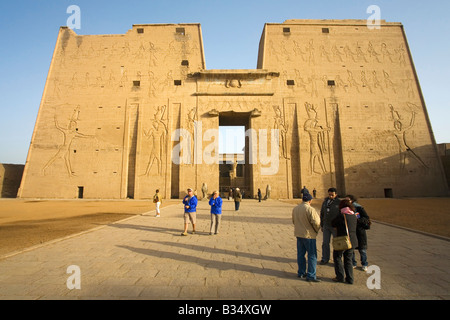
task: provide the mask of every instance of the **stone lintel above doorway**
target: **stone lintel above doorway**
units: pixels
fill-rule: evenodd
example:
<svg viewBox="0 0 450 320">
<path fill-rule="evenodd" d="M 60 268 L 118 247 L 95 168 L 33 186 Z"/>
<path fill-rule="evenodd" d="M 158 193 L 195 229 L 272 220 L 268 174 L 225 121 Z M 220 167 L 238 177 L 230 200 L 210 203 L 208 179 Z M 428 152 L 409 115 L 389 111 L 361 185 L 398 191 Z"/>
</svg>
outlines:
<svg viewBox="0 0 450 320">
<path fill-rule="evenodd" d="M 241 78 L 252 78 L 256 77 L 261 78 L 261 77 L 266 78 L 279 77 L 281 72 L 276 72 L 263 69 L 216 69 L 214 70 L 202 70 L 188 74 L 189 77 L 194 78 L 205 78 L 209 77 L 226 78 L 234 78 L 232 77 Z"/>
<path fill-rule="evenodd" d="M 255 92 L 197 92 L 192 95 L 197 96 L 273 96 L 275 92 L 259 92 L 261 93 Z"/>
<path fill-rule="evenodd" d="M 246 69 L 240 69 L 238 70 L 204 70 L 188 74 L 189 78 L 197 80 L 197 91 L 192 95 L 197 96 L 273 96 L 274 92 L 272 82 L 272 78 L 281 76 L 279 72 L 272 72 L 267 70 L 261 69 L 250 70 Z"/>
</svg>

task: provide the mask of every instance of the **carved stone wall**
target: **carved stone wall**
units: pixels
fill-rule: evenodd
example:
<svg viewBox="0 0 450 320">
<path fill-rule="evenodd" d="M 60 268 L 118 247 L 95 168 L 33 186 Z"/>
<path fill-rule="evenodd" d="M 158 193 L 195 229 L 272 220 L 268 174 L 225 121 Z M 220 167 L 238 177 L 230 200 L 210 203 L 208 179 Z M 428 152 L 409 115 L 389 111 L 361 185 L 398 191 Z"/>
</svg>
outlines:
<svg viewBox="0 0 450 320">
<path fill-rule="evenodd" d="M 448 194 L 447 185 L 402 24 L 383 22 L 380 30 L 369 30 L 362 20 L 289 20 L 281 24 L 266 24 L 261 38 L 257 70 L 206 70 L 200 24 L 136 25 L 124 35 L 78 35 L 66 27 L 60 29 L 39 112 L 19 193 L 19 197 L 149 199 L 158 188 L 165 198 L 181 198 L 188 187 L 194 188 L 200 197 L 203 184 L 211 191 L 220 189 L 218 142 L 214 132 L 221 125 L 240 125 L 246 127 L 245 176 L 241 179 L 252 196 L 259 190 L 270 190 L 270 198 L 297 198 L 303 185 L 317 190 L 319 197 L 325 196 L 329 187 L 337 187 L 340 194 L 351 193 L 361 197 L 408 196 L 435 196 Z"/>
</svg>

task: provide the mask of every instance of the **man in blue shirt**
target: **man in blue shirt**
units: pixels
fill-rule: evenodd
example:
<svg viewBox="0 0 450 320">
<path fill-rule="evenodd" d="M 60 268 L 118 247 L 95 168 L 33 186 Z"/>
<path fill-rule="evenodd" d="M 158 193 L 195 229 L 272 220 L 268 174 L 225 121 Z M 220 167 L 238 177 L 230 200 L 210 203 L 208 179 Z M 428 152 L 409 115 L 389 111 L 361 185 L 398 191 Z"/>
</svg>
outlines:
<svg viewBox="0 0 450 320">
<path fill-rule="evenodd" d="M 211 206 L 211 222 L 210 233 L 208 234 L 212 235 L 213 229 L 215 230 L 214 234 L 218 235 L 218 232 L 221 220 L 222 209 L 222 205 L 223 201 L 219 195 L 219 191 L 214 191 L 209 201 L 209 205 Z"/>
<path fill-rule="evenodd" d="M 193 227 L 192 235 L 193 234 L 195 234 L 196 216 L 196 209 L 198 202 L 197 198 L 194 194 L 192 189 L 188 187 L 187 192 L 188 190 L 188 195 L 183 199 L 184 209 L 184 232 L 180 235 L 185 236 L 187 236 L 187 231 L 189 223 L 190 222 L 192 223 Z"/>
</svg>

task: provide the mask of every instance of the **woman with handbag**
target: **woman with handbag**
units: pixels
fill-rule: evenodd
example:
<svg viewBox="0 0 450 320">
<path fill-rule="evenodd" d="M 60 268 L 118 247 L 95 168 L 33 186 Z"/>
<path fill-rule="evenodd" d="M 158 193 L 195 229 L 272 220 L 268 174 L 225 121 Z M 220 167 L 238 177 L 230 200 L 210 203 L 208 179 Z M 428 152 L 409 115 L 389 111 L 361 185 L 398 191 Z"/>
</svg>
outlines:
<svg viewBox="0 0 450 320">
<path fill-rule="evenodd" d="M 361 267 L 363 271 L 367 271 L 368 267 L 367 255 L 367 251 L 368 243 L 366 230 L 370 230 L 371 223 L 370 218 L 367 213 L 363 206 L 358 203 L 356 197 L 352 195 L 348 195 L 344 198 L 350 200 L 355 209 L 355 213 L 357 217 L 357 228 L 356 232 L 358 241 L 358 246 L 357 248 L 360 254 L 361 262 Z M 356 249 L 353 255 L 353 266 L 355 269 L 357 265 L 356 256 Z"/>
<path fill-rule="evenodd" d="M 353 266 L 352 261 L 354 250 L 358 245 L 357 234 L 356 236 L 357 218 L 355 214 L 355 209 L 350 200 L 345 199 L 340 201 L 339 208 L 341 213 L 331 223 L 334 228 L 336 228 L 336 236 L 333 240 L 333 257 L 336 276 L 332 281 L 341 282 L 345 282 L 349 284 L 353 284 Z M 344 263 L 342 263 L 342 258 L 343 256 Z M 344 276 L 344 271 L 345 273 L 345 279 Z"/>
</svg>

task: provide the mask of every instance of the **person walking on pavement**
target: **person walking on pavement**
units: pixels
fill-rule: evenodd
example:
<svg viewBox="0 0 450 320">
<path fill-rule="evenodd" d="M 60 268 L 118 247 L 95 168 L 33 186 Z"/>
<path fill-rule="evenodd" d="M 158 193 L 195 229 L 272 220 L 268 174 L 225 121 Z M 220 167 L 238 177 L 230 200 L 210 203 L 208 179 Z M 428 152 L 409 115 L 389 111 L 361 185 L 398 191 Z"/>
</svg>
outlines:
<svg viewBox="0 0 450 320">
<path fill-rule="evenodd" d="M 221 220 L 222 212 L 222 207 L 223 201 L 221 197 L 220 198 L 219 193 L 218 191 L 214 191 L 209 201 L 209 205 L 211 206 L 211 220 L 210 233 L 208 234 L 212 235 L 214 229 L 214 234 L 218 235 L 219 231 L 219 228 Z"/>
<path fill-rule="evenodd" d="M 260 189 L 258 187 L 258 193 L 257 194 L 259 202 L 261 202 L 262 197 L 262 193 Z"/>
<path fill-rule="evenodd" d="M 297 249 L 298 277 L 304 278 L 308 281 L 319 282 L 322 280 L 317 279 L 316 275 L 317 255 L 316 239 L 319 229 L 320 231 L 320 218 L 318 213 L 311 205 L 312 197 L 309 193 L 305 193 L 302 199 L 302 203 L 293 209 L 292 215 L 292 219 L 294 226 L 294 234 L 297 238 Z M 306 252 L 308 256 L 308 261 L 307 266 L 305 256 Z"/>
<path fill-rule="evenodd" d="M 330 259 L 330 244 L 331 236 L 336 236 L 336 232 L 331 225 L 331 221 L 339 214 L 339 206 L 340 200 L 337 195 L 337 189 L 332 187 L 328 189 L 328 197 L 324 199 L 321 209 L 320 214 L 320 218 L 321 228 L 323 233 L 322 254 L 322 258 L 320 262 L 321 265 L 327 264 Z"/>
<path fill-rule="evenodd" d="M 234 196 L 235 207 L 235 211 L 238 211 L 240 206 L 240 204 L 242 200 L 242 196 L 240 192 L 240 189 L 238 188 L 236 188 L 233 196 Z"/>
<path fill-rule="evenodd" d="M 156 217 L 160 217 L 160 209 L 161 201 L 161 197 L 159 193 L 159 188 L 158 190 L 157 188 L 156 193 L 153 197 L 153 203 L 155 203 L 156 209 Z"/>
<path fill-rule="evenodd" d="M 192 235 L 193 234 L 195 234 L 196 218 L 196 209 L 198 202 L 197 197 L 193 194 L 193 189 L 189 188 L 187 189 L 188 195 L 183 199 L 184 209 L 184 231 L 181 235 L 183 236 L 187 236 L 187 231 L 189 223 L 190 222 L 192 223 L 193 227 Z"/>
</svg>

